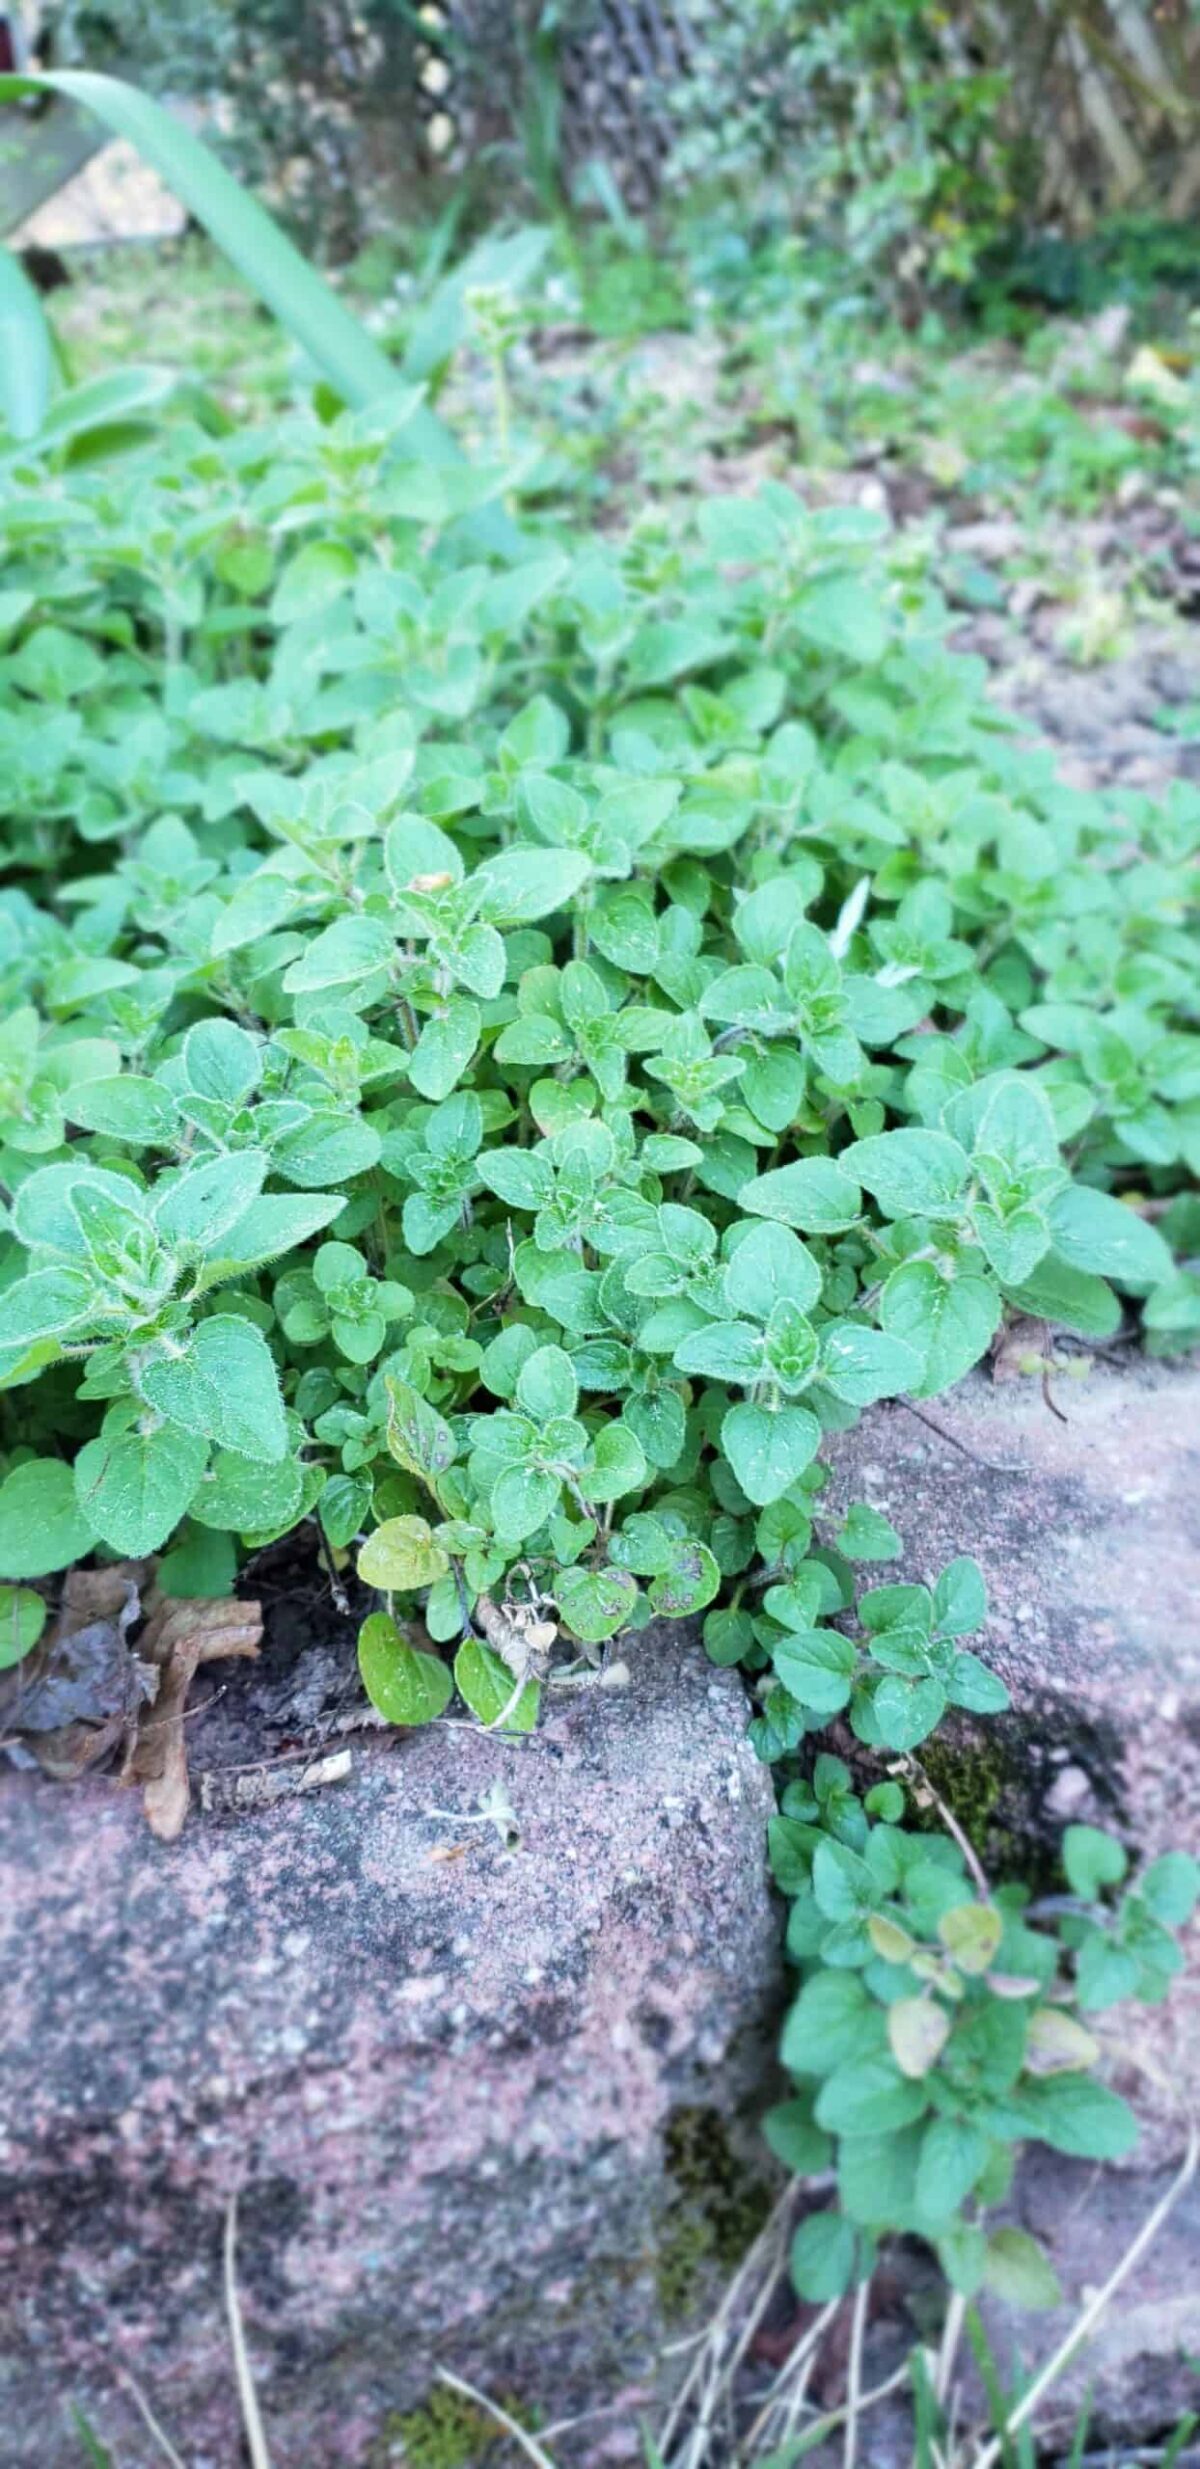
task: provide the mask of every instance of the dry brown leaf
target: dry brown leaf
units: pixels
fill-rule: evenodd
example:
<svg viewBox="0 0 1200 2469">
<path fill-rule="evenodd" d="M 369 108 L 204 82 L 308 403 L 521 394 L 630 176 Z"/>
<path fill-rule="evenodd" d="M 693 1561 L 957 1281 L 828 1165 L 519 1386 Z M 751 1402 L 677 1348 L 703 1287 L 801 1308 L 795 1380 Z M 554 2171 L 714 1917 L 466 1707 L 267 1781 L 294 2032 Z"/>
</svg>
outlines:
<svg viewBox="0 0 1200 2469">
<path fill-rule="evenodd" d="M 73 1569 L 65 1579 L 58 1615 L 40 1646 L 0 1682 L 0 1723 L 8 1756 L 17 1766 L 36 1766 L 54 1781 L 72 1780 L 130 1737 L 146 1701 L 154 1698 L 159 1678 L 151 1662 L 130 1647 L 127 1632 L 142 1613 L 141 1591 L 149 1563 L 124 1562 L 97 1569 Z"/>
<path fill-rule="evenodd" d="M 74 1567 L 66 1573 L 53 1632 L 66 1634 L 100 1618 L 123 1619 L 126 1626 L 141 1614 L 141 1597 L 153 1575 L 153 1562 L 144 1559 L 120 1561 L 96 1568 Z M 135 1590 L 138 1600 L 131 1612 L 130 1607 L 130 1588 Z"/>
<path fill-rule="evenodd" d="M 346 1748 L 303 1760 L 288 1759 L 277 1764 L 245 1769 L 202 1773 L 199 1778 L 200 1805 L 207 1813 L 240 1814 L 273 1806 L 281 1800 L 308 1793 L 348 1779 L 353 1769 L 352 1751 Z"/>
<path fill-rule="evenodd" d="M 123 1778 L 144 1784 L 144 1811 L 153 1832 L 163 1841 L 176 1840 L 186 1820 L 190 1799 L 185 1732 L 186 1700 L 199 1665 L 217 1659 L 257 1656 L 263 1627 L 260 1604 L 234 1601 L 156 1599 L 138 1648 L 142 1657 L 160 1671 L 158 1692 L 152 1707 L 143 1710 Z"/>
<path fill-rule="evenodd" d="M 557 1625 L 544 1619 L 539 1610 L 532 1605 L 509 1601 L 498 1607 L 485 1593 L 475 1604 L 475 1617 L 488 1642 L 517 1680 L 544 1677 L 551 1649 L 558 1635 Z"/>
</svg>

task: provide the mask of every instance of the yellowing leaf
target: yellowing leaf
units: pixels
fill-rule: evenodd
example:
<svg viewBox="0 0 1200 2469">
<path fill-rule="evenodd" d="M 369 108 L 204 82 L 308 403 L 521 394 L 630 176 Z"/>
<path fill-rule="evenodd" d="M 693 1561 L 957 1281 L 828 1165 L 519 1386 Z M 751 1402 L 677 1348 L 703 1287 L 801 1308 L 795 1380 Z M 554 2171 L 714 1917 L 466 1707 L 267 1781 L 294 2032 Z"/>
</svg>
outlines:
<svg viewBox="0 0 1200 2469">
<path fill-rule="evenodd" d="M 998 1950 L 1003 1934 L 1003 1918 L 992 1904 L 974 1903 L 957 1907 L 946 1913 L 938 1923 L 938 1935 L 960 1970 L 970 1976 L 985 1973 Z"/>
<path fill-rule="evenodd" d="M 985 2269 L 985 2285 L 1006 2304 L 1033 2310 L 1043 2310 L 1057 2305 L 1062 2294 L 1054 2270 L 1039 2244 L 1027 2232 L 1014 2228 L 1000 2228 L 989 2236 Z"/>
<path fill-rule="evenodd" d="M 1142 345 L 1135 353 L 1126 372 L 1127 387 L 1150 395 L 1163 404 L 1180 405 L 1188 401 L 1187 383 L 1175 373 L 1158 351 L 1149 345 Z"/>
<path fill-rule="evenodd" d="M 887 2030 L 893 2056 L 902 2073 L 911 2078 L 921 2078 L 930 2072 L 944 2047 L 951 2028 L 951 2017 L 930 1998 L 919 1996 L 899 2000 L 887 2009 Z"/>
<path fill-rule="evenodd" d="M 429 1586 L 446 1574 L 450 1565 L 446 1553 L 433 1539 L 429 1523 L 418 1516 L 406 1515 L 387 1520 L 371 1535 L 358 1557 L 358 1573 L 364 1582 L 385 1591 L 411 1591 Z"/>
<path fill-rule="evenodd" d="M 1029 2023 L 1025 2062 L 1030 2071 L 1039 2075 L 1049 2075 L 1086 2069 L 1095 2063 L 1100 2053 L 1097 2040 L 1075 2017 L 1059 2008 L 1044 2006 L 1035 2010 Z"/>
<path fill-rule="evenodd" d="M 880 1914 L 872 1914 L 868 1921 L 868 1933 L 876 1954 L 891 1965 L 908 1962 L 914 1951 L 914 1940 L 902 1927 Z"/>
</svg>

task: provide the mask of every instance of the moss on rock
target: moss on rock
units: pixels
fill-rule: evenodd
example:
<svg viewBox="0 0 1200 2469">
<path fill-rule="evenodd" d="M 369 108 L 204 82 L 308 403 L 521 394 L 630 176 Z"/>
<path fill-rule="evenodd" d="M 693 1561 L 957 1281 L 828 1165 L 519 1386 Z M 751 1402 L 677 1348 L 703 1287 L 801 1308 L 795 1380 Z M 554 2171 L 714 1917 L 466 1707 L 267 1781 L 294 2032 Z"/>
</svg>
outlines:
<svg viewBox="0 0 1200 2469">
<path fill-rule="evenodd" d="M 671 2111 L 664 2135 L 665 2174 L 671 2191 L 660 2228 L 656 2256 L 656 2282 L 663 2316 L 677 2322 L 693 2304 L 708 2269 L 725 2274 L 738 2263 L 763 2224 L 770 2204 L 770 2186 L 738 2156 L 725 2118 L 713 2107 L 686 2104 Z"/>
<path fill-rule="evenodd" d="M 369 2469 L 484 2469 L 484 2463 L 496 2458 L 499 2430 L 495 2419 L 465 2395 L 446 2386 L 433 2385 L 425 2401 L 410 2411 L 390 2413 L 369 2461 Z"/>
<path fill-rule="evenodd" d="M 1001 1838 L 1007 1850 L 1012 1844 L 1011 1830 L 997 1821 L 1007 1789 L 1015 1779 L 1014 1762 L 1009 1750 L 994 1738 L 953 1742 L 934 1737 L 922 1744 L 918 1760 L 929 1782 L 981 1859 L 994 1856 Z M 930 1831 L 941 1831 L 943 1821 L 935 1804 L 922 1809 L 918 1800 L 913 1808 L 916 1825 Z"/>
</svg>

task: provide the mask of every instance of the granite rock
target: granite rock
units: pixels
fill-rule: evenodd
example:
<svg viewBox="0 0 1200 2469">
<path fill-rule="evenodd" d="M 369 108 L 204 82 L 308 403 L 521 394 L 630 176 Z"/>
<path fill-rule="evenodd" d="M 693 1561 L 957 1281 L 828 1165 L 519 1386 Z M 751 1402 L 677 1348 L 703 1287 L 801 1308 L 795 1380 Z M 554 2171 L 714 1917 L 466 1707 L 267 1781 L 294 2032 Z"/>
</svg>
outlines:
<svg viewBox="0 0 1200 2469">
<path fill-rule="evenodd" d="M 219 2273 L 228 2196 L 239 2191 L 239 2276 L 254 2368 L 275 2458 L 336 2469 L 388 2462 L 390 2423 L 424 2402 L 439 2363 L 555 2417 L 606 2409 L 559 2449 L 567 2462 L 624 2459 L 636 2448 L 635 2403 L 611 2405 L 651 2376 L 669 2317 L 753 2230 L 762 2158 L 740 2120 L 762 2083 L 781 1999 L 779 1926 L 764 1867 L 771 1784 L 745 1745 L 746 1706 L 737 1676 L 715 1672 L 680 1627 L 658 1626 L 629 1642 L 630 1687 L 564 1692 L 529 1742 L 506 1745 L 464 1725 L 357 1741 L 348 1780 L 237 1818 L 194 1817 L 178 1845 L 155 1843 L 132 1795 L 93 1777 L 66 1787 L 15 1774 L 0 1784 L 6 1987 L 0 2055 L 0 2410 L 6 2469 L 78 2469 L 68 2409 L 77 2404 L 122 2463 L 141 2462 L 147 2442 L 122 2376 L 132 2372 L 192 2469 L 226 2469 L 241 2456 Z"/>
</svg>

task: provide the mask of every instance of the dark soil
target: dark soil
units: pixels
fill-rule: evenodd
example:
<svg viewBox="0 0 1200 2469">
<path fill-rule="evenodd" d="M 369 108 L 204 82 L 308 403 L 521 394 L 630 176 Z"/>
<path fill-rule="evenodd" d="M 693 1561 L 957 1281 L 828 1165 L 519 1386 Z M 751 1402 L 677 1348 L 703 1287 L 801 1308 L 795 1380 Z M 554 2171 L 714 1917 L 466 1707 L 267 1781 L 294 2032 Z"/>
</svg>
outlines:
<svg viewBox="0 0 1200 2469">
<path fill-rule="evenodd" d="M 239 1575 L 238 1593 L 261 1602 L 265 1621 L 262 1645 L 256 1660 L 210 1666 L 199 1675 L 189 1707 L 189 1761 L 196 1784 L 281 1759 L 310 1756 L 340 1741 L 348 1732 L 374 1724 L 358 1672 L 356 1649 L 357 1625 L 374 1604 L 352 1578 L 340 1609 L 327 1572 L 309 1538 L 292 1535 L 253 1558 Z"/>
</svg>

